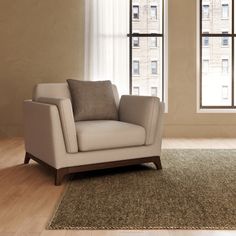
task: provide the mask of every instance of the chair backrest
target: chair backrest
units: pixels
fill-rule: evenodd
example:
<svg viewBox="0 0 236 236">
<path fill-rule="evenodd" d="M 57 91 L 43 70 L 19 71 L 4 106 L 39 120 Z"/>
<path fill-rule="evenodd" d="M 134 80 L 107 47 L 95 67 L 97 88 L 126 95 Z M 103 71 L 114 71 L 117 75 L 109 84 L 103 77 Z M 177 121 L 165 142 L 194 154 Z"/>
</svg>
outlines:
<svg viewBox="0 0 236 236">
<path fill-rule="evenodd" d="M 36 85 L 34 89 L 32 99 L 33 101 L 37 101 L 39 97 L 40 98 L 44 97 L 51 98 L 70 98 L 71 100 L 70 90 L 69 92 L 68 84 L 66 83 L 40 83 Z M 119 104 L 119 96 L 117 88 L 114 84 L 112 87 L 115 100 L 117 107 Z"/>
</svg>

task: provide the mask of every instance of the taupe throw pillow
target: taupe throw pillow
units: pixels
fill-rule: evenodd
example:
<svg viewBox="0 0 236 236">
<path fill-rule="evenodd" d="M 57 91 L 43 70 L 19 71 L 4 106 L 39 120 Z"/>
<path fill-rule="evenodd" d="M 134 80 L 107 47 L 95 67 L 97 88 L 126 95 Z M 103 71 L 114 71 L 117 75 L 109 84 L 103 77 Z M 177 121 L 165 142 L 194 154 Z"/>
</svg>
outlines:
<svg viewBox="0 0 236 236">
<path fill-rule="evenodd" d="M 75 121 L 96 120 L 118 120 L 118 113 L 113 92 L 112 89 L 112 85 L 110 81 L 83 81 L 68 79 L 67 82 L 68 83 L 71 95 L 73 108 L 74 116 Z"/>
</svg>

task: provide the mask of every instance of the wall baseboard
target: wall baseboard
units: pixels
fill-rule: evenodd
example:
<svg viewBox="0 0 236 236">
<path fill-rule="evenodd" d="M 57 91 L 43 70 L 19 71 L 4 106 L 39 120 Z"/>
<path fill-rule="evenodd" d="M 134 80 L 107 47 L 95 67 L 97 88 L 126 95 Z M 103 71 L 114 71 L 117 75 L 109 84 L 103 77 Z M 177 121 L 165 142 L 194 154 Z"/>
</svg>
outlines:
<svg viewBox="0 0 236 236">
<path fill-rule="evenodd" d="M 7 125 L 5 126 L 1 125 L 0 128 L 0 138 L 13 137 L 19 137 L 23 136 L 23 127 L 20 125 Z"/>
<path fill-rule="evenodd" d="M 206 124 L 208 125 L 165 125 L 164 130 L 164 137 L 169 138 L 236 138 L 236 125 L 210 125 Z"/>
</svg>

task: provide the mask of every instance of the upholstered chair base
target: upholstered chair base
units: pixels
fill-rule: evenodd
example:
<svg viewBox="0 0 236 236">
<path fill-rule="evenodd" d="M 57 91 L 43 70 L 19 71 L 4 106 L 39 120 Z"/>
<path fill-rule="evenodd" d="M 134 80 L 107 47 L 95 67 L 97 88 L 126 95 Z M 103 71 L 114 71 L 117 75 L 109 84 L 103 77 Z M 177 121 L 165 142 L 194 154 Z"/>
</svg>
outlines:
<svg viewBox="0 0 236 236">
<path fill-rule="evenodd" d="M 154 163 L 154 166 L 155 164 L 157 170 L 158 170 L 162 169 L 161 160 L 160 161 L 160 156 L 156 156 L 150 157 L 141 158 L 126 160 L 110 162 L 93 164 L 77 166 L 61 168 L 62 169 L 57 169 L 51 166 L 34 156 L 29 153 L 26 152 L 25 157 L 24 164 L 28 164 L 30 160 L 31 159 L 48 168 L 52 170 L 55 176 L 55 185 L 57 186 L 61 185 L 62 181 L 65 176 L 69 174 L 83 172 L 101 169 L 113 168 L 118 167 L 134 165 L 146 163 Z"/>
</svg>

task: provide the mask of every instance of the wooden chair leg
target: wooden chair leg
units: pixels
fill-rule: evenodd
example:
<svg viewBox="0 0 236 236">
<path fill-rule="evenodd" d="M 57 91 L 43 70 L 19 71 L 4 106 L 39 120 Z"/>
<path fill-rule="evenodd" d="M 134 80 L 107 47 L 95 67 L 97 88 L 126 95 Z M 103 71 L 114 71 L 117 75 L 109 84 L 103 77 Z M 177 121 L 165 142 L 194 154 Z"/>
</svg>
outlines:
<svg viewBox="0 0 236 236">
<path fill-rule="evenodd" d="M 162 168 L 161 160 L 159 156 L 158 155 L 155 159 L 154 164 L 155 165 L 157 170 L 163 169 Z"/>
<path fill-rule="evenodd" d="M 60 186 L 64 177 L 66 174 L 64 170 L 65 169 L 56 169 L 55 172 L 55 184 L 56 186 Z"/>
<path fill-rule="evenodd" d="M 24 164 L 28 164 L 31 158 L 30 157 L 29 153 L 26 152 L 24 162 Z"/>
</svg>

